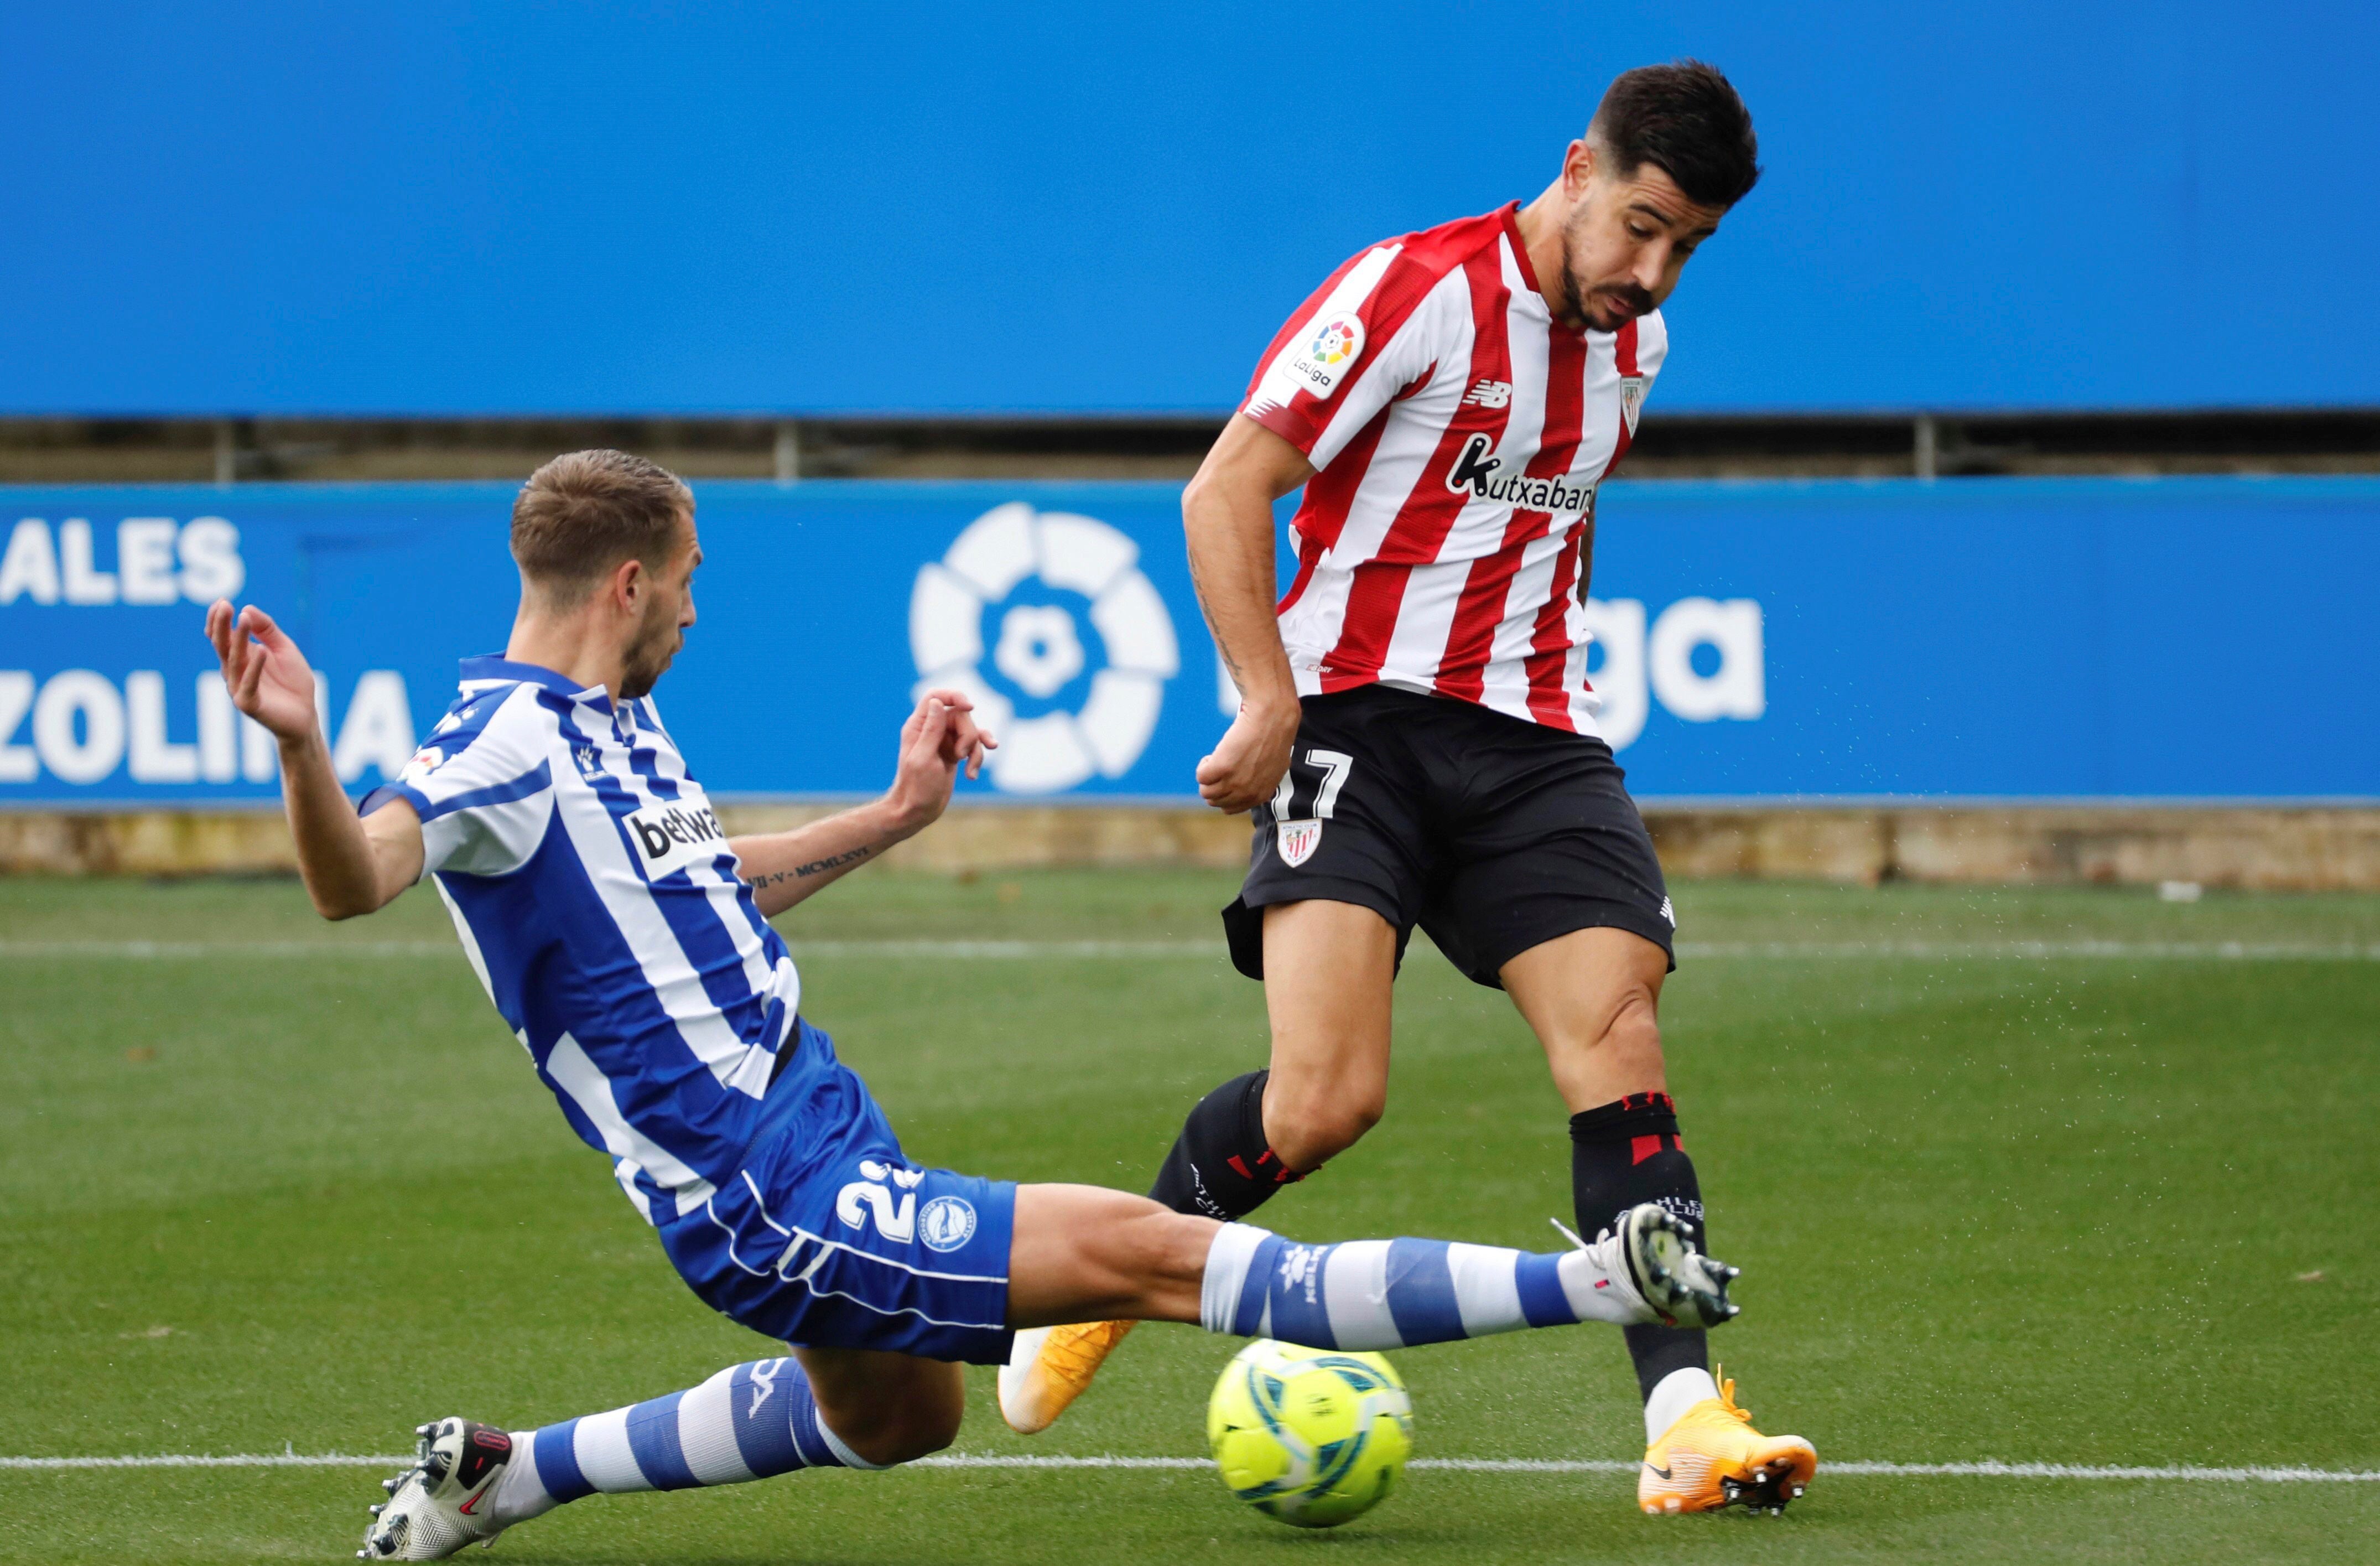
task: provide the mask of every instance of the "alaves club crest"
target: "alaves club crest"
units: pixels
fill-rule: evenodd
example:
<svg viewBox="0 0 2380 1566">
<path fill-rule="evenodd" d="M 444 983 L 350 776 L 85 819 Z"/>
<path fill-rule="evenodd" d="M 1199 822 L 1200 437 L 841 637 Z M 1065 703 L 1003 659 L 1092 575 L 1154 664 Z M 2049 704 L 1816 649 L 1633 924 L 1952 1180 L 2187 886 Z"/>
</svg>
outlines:
<svg viewBox="0 0 2380 1566">
<path fill-rule="evenodd" d="M 1292 868 L 1301 867 L 1318 848 L 1323 824 L 1319 819 L 1281 821 L 1277 828 L 1277 844 L 1280 856 L 1284 864 Z"/>
</svg>

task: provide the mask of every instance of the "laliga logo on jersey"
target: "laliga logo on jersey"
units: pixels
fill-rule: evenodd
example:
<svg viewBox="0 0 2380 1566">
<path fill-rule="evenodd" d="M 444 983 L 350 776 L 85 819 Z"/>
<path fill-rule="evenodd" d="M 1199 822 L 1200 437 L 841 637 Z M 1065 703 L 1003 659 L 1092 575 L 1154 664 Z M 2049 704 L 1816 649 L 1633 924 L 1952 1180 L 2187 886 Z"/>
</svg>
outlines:
<svg viewBox="0 0 2380 1566">
<path fill-rule="evenodd" d="M 1326 317 L 1307 341 L 1303 351 L 1292 361 L 1292 370 L 1316 396 L 1327 396 L 1332 392 L 1345 367 L 1361 354 L 1366 335 L 1362 320 L 1353 312 L 1342 312 Z"/>
<path fill-rule="evenodd" d="M 1309 345 L 1309 355 L 1325 366 L 1334 366 L 1343 362 L 1359 351 L 1364 334 L 1360 318 L 1351 315 L 1341 315 L 1327 321 L 1315 334 Z"/>
<path fill-rule="evenodd" d="M 991 782 L 1002 792 L 1038 795 L 1069 789 L 1095 776 L 1119 778 L 1139 759 L 1157 726 L 1166 684 L 1179 670 L 1179 649 L 1169 613 L 1148 577 L 1136 568 L 1138 547 L 1120 530 L 1096 519 L 1010 503 L 985 514 L 964 529 L 940 560 L 920 568 L 912 589 L 909 627 L 919 695 L 934 687 L 957 688 L 976 702 L 976 717 L 1001 740 L 989 760 Z"/>
</svg>

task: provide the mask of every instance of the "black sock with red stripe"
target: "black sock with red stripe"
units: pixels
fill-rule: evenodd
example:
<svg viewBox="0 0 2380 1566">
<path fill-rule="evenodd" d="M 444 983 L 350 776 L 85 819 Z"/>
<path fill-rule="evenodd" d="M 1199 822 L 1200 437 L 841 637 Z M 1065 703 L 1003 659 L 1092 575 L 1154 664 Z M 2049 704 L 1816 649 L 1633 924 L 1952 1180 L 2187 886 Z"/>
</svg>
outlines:
<svg viewBox="0 0 2380 1566">
<path fill-rule="evenodd" d="M 1171 1209 L 1232 1221 L 1255 1210 L 1282 1185 L 1304 1179 L 1304 1173 L 1289 1171 L 1270 1148 L 1262 1123 L 1262 1101 L 1269 1071 L 1259 1071 L 1231 1080 L 1210 1092 L 1193 1109 L 1149 1195 Z"/>
<path fill-rule="evenodd" d="M 1674 1105 L 1667 1093 L 1643 1093 L 1572 1115 L 1569 1124 L 1573 1146 L 1573 1204 L 1580 1233 L 1590 1240 L 1612 1227 L 1619 1213 L 1642 1203 L 1656 1202 L 1690 1224 L 1694 1244 L 1705 1250 L 1704 1208 L 1695 1171 L 1681 1142 Z M 1622 1329 L 1645 1397 L 1669 1374 L 1680 1369 L 1709 1367 L 1705 1330 L 1640 1324 Z"/>
</svg>

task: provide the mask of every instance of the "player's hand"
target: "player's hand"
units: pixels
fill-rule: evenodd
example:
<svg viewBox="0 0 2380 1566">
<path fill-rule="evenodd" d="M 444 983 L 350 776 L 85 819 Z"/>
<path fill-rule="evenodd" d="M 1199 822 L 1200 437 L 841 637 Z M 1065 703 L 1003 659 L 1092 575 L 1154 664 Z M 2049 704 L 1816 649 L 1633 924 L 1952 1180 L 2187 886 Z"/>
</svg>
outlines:
<svg viewBox="0 0 2380 1566">
<path fill-rule="evenodd" d="M 1289 766 L 1301 715 L 1300 707 L 1293 701 L 1278 707 L 1257 708 L 1245 703 L 1215 749 L 1199 762 L 1195 772 L 1203 802 L 1228 814 L 1243 813 L 1270 797 Z"/>
<path fill-rule="evenodd" d="M 227 600 L 218 600 L 208 611 L 205 632 L 219 656 L 223 676 L 237 709 L 285 741 L 298 741 L 319 731 L 313 673 L 297 646 L 262 610 L 252 604 L 236 613 Z"/>
<path fill-rule="evenodd" d="M 972 779 L 978 776 L 990 750 L 998 747 L 996 737 L 975 723 L 972 701 L 960 692 L 943 689 L 928 692 L 904 725 L 894 780 L 886 798 L 898 830 L 914 832 L 938 819 L 950 801 L 960 768 Z"/>
</svg>

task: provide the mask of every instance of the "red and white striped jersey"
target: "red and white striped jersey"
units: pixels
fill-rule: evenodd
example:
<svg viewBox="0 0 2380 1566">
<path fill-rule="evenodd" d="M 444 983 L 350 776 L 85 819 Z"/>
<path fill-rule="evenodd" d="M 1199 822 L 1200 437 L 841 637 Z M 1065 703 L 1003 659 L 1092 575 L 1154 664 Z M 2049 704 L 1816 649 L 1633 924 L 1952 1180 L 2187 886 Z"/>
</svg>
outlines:
<svg viewBox="0 0 2380 1566">
<path fill-rule="evenodd" d="M 1301 695 L 1332 692 L 1376 683 L 1473 701 L 1512 716 L 1592 735 L 1599 701 L 1585 678 L 1587 639 L 1575 590 L 1581 541 L 1599 483 L 1627 450 L 1645 395 L 1664 358 L 1667 333 L 1657 311 L 1607 334 L 1559 324 L 1539 292 L 1517 228 L 1517 204 L 1385 242 L 1348 261 L 1307 299 L 1273 341 L 1240 411 L 1293 443 L 1317 468 L 1293 523 L 1300 566 L 1279 609 L 1281 631 Z"/>
</svg>

